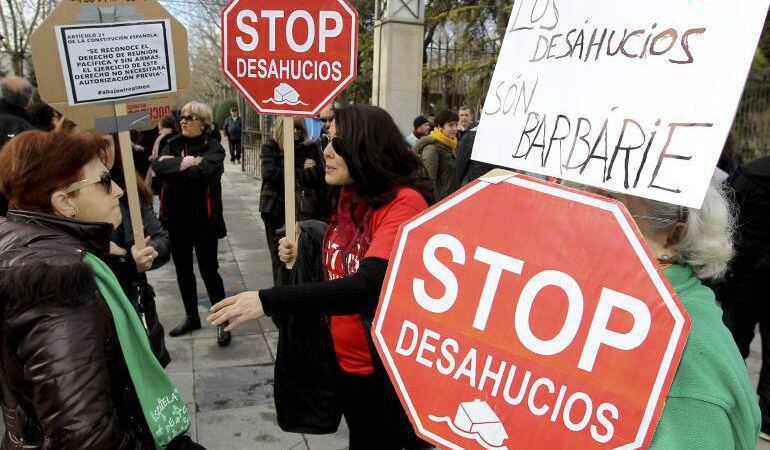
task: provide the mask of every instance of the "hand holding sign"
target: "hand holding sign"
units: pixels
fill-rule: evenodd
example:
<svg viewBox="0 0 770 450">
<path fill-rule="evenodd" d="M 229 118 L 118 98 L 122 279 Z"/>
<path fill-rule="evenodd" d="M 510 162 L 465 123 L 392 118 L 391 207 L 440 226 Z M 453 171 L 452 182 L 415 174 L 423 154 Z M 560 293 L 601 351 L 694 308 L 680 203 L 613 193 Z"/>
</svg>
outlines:
<svg viewBox="0 0 770 450">
<path fill-rule="evenodd" d="M 510 174 L 478 181 L 404 225 L 398 237 L 373 327 L 375 343 L 419 435 L 448 448 L 485 449 L 570 449 L 639 448 L 650 441 L 689 330 L 689 320 L 656 267 L 626 209 L 617 202 L 552 184 Z M 486 406 L 474 402 L 484 398 Z"/>
<path fill-rule="evenodd" d="M 283 114 L 283 142 L 279 142 L 284 156 L 285 221 L 288 240 L 294 244 L 296 223 L 295 204 L 294 126 L 290 116 L 313 117 L 341 91 L 351 83 L 356 76 L 358 13 L 347 0 L 295 0 L 288 2 L 281 0 L 233 0 L 222 12 L 223 71 L 233 85 L 237 87 L 259 114 Z M 291 268 L 294 262 L 289 262 L 286 267 Z"/>
<path fill-rule="evenodd" d="M 134 239 L 140 249 L 144 246 L 143 227 L 130 137 L 129 130 L 149 128 L 164 115 L 168 114 L 179 90 L 187 87 L 189 77 L 186 30 L 167 11 L 154 0 L 139 3 L 128 0 L 101 0 L 96 6 L 73 1 L 62 1 L 31 37 L 32 56 L 42 99 L 80 127 L 102 134 L 118 133 Z M 132 99 L 142 97 L 141 103 Z"/>
</svg>

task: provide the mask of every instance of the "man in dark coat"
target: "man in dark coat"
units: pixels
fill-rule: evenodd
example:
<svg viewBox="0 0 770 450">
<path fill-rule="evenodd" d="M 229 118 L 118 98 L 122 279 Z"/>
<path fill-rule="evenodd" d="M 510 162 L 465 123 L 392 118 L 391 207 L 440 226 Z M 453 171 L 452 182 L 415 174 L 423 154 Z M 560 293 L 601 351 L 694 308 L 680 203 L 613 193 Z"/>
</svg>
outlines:
<svg viewBox="0 0 770 450">
<path fill-rule="evenodd" d="M 455 168 L 459 186 L 464 186 L 469 183 L 484 175 L 495 168 L 505 168 L 503 167 L 488 163 L 477 161 L 471 159 L 473 147 L 474 146 L 477 127 L 474 127 L 466 132 L 462 139 L 460 140 L 456 154 Z"/>
<path fill-rule="evenodd" d="M 760 437 L 765 440 L 770 440 L 770 304 L 767 297 L 770 286 L 770 225 L 770 157 L 763 157 L 737 169 L 725 182 L 733 190 L 738 210 L 738 216 L 735 243 L 735 255 L 724 283 L 718 287 L 717 294 L 724 310 L 724 320 L 734 337 L 743 357 L 748 357 L 756 326 L 759 325 L 762 348 L 762 361 L 758 389 L 762 414 L 762 423 Z"/>
<path fill-rule="evenodd" d="M 10 76 L 0 80 L 0 147 L 16 135 L 24 131 L 35 129 L 30 122 L 30 117 L 27 109 L 31 104 L 33 93 L 33 87 L 28 81 L 22 78 L 14 76 Z"/>
<path fill-rule="evenodd" d="M 22 78 L 14 76 L 10 76 L 0 80 L 0 148 L 8 141 L 21 132 L 34 129 L 33 125 L 30 122 L 30 117 L 26 109 L 31 105 L 33 93 L 33 87 L 28 81 Z M 0 195 L 0 215 L 4 216 L 8 209 L 8 201 L 4 195 Z"/>
<path fill-rule="evenodd" d="M 241 157 L 241 151 L 242 133 L 243 125 L 242 120 L 239 116 L 237 107 L 232 107 L 230 110 L 230 114 L 226 119 L 223 125 L 223 131 L 228 140 L 228 144 L 230 153 L 230 159 L 231 163 L 240 163 Z"/>
</svg>

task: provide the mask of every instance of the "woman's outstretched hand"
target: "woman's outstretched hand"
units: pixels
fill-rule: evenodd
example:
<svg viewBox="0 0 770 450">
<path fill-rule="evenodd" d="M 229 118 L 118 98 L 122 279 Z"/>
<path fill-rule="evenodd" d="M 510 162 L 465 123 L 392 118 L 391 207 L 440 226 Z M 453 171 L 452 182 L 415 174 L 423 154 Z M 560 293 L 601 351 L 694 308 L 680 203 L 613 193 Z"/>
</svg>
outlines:
<svg viewBox="0 0 770 450">
<path fill-rule="evenodd" d="M 257 291 L 249 291 L 225 299 L 212 306 L 210 310 L 212 314 L 209 315 L 207 319 L 212 325 L 219 326 L 228 320 L 229 324 L 224 330 L 231 331 L 244 323 L 248 321 L 257 319 L 264 315 L 262 304 Z"/>
</svg>

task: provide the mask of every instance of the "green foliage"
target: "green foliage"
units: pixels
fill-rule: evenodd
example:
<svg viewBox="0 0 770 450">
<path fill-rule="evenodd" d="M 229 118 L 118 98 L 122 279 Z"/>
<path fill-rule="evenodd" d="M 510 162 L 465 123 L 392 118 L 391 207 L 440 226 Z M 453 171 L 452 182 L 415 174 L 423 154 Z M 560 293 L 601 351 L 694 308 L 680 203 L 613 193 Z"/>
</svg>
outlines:
<svg viewBox="0 0 770 450">
<path fill-rule="evenodd" d="M 756 158 L 770 155 L 770 103 L 770 14 L 766 19 L 763 31 L 745 87 L 731 131 L 736 145 L 736 150 L 742 154 L 744 161 L 748 162 Z"/>
<path fill-rule="evenodd" d="M 431 0 L 426 5 L 426 25 L 424 48 L 423 96 L 427 103 L 445 104 L 454 109 L 465 103 L 477 110 L 484 100 L 500 48 L 504 32 L 512 7 L 512 0 Z"/>
<path fill-rule="evenodd" d="M 238 102 L 236 97 L 231 97 L 226 99 L 215 102 L 212 106 L 214 117 L 214 122 L 217 126 L 221 128 L 225 120 L 229 114 L 230 108 L 234 106 L 236 107 L 238 106 Z"/>
<path fill-rule="evenodd" d="M 357 76 L 353 83 L 345 90 L 340 94 L 337 100 L 341 102 L 346 103 L 351 101 L 355 103 L 370 103 L 372 92 L 373 58 L 374 54 L 374 12 L 375 0 L 354 0 L 351 2 L 358 11 L 359 16 L 358 45 L 358 61 Z"/>
</svg>

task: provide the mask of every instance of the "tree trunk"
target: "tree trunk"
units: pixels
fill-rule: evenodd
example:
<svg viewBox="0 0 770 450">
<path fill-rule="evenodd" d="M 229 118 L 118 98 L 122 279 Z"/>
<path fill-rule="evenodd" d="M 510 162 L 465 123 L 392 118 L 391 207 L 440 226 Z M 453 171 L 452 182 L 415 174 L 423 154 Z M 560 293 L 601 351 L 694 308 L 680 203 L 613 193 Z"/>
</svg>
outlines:
<svg viewBox="0 0 770 450">
<path fill-rule="evenodd" d="M 20 77 L 24 77 L 25 73 L 25 58 L 23 52 L 16 52 L 11 54 L 12 67 L 15 74 Z"/>
</svg>

